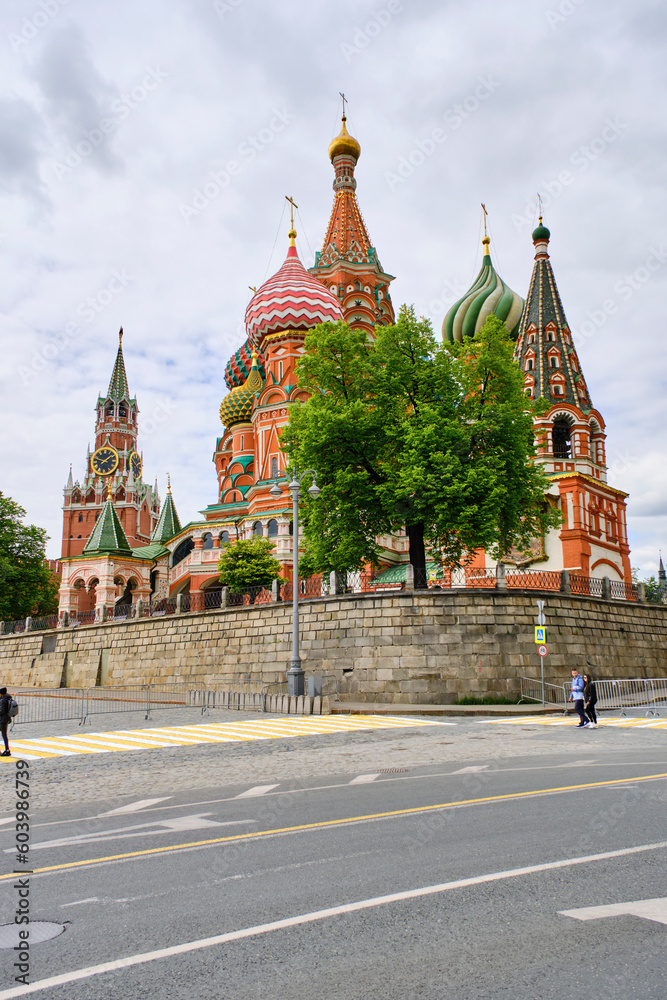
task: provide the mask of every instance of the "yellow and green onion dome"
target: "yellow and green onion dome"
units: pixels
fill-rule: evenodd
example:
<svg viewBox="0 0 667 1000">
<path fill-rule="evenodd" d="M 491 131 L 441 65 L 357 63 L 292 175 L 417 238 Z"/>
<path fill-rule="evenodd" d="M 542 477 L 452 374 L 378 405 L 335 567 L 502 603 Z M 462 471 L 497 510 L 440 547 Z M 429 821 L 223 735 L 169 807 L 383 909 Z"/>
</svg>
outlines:
<svg viewBox="0 0 667 1000">
<path fill-rule="evenodd" d="M 494 315 L 504 322 L 512 338 L 516 339 L 519 325 L 524 306 L 524 300 L 507 286 L 494 269 L 489 251 L 489 237 L 483 239 L 484 255 L 481 269 L 474 283 L 464 296 L 455 303 L 446 314 L 442 327 L 443 340 L 462 342 L 467 337 L 473 337 L 479 332 L 489 316 Z"/>
<path fill-rule="evenodd" d="M 224 377 L 227 387 L 231 390 L 244 384 L 250 373 L 252 366 L 252 349 L 249 344 L 248 339 L 229 360 L 225 369 L 225 373 Z M 265 373 L 264 356 L 258 353 L 257 357 L 258 369 L 263 379 L 265 378 Z"/>
<path fill-rule="evenodd" d="M 252 415 L 255 398 L 264 386 L 264 378 L 259 369 L 257 354 L 253 350 L 252 357 L 252 363 L 249 375 L 243 384 L 234 388 L 223 400 L 220 409 L 220 417 L 223 425 L 228 428 L 239 423 L 248 422 Z"/>
</svg>

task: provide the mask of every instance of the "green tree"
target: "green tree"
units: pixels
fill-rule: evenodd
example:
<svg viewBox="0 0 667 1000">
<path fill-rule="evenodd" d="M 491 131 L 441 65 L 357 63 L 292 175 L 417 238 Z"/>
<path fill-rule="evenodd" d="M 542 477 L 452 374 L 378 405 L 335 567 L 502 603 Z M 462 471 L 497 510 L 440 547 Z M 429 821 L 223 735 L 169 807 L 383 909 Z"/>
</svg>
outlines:
<svg viewBox="0 0 667 1000">
<path fill-rule="evenodd" d="M 31 615 L 42 616 L 56 613 L 58 606 L 58 581 L 44 562 L 47 537 L 45 530 L 33 525 L 24 525 L 21 520 L 27 515 L 24 509 L 0 492 L 0 620 L 18 620 Z"/>
<path fill-rule="evenodd" d="M 306 336 L 306 352 L 298 366 L 299 385 L 311 394 L 307 402 L 292 407 L 283 442 L 291 462 L 316 470 L 322 493 L 317 501 L 304 500 L 303 522 L 308 549 L 304 559 L 312 569 L 344 571 L 378 559 L 377 535 L 405 527 L 409 538 L 411 563 L 417 568 L 425 567 L 425 544 L 435 559 L 454 566 L 481 547 L 497 558 L 514 548 L 525 548 L 534 536 L 560 520 L 544 500 L 549 481 L 540 466 L 531 461 L 534 454 L 533 415 L 538 408 L 525 396 L 522 373 L 513 359 L 513 345 L 503 323 L 491 316 L 477 338 L 460 345 L 436 343 L 429 321 L 417 319 L 413 309 L 402 307 L 396 325 L 378 328 L 375 342 L 343 323 L 320 325 Z"/>
<path fill-rule="evenodd" d="M 253 536 L 250 540 L 240 540 L 226 546 L 218 563 L 221 584 L 229 587 L 233 593 L 245 593 L 253 587 L 269 587 L 274 579 L 283 580 L 280 576 L 280 564 L 274 554 L 274 546 L 270 539 Z"/>
</svg>

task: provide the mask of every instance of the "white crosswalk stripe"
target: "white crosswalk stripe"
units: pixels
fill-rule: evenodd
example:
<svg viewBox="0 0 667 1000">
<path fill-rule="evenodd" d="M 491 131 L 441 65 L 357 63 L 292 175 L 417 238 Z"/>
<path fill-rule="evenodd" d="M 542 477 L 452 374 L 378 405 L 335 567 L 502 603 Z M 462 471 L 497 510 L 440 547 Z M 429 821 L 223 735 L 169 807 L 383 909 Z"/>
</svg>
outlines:
<svg viewBox="0 0 667 1000">
<path fill-rule="evenodd" d="M 443 724 L 434 720 L 381 716 L 347 715 L 349 716 L 303 717 L 299 716 L 273 719 L 248 720 L 231 723 L 207 723 L 199 725 L 118 731 L 71 736 L 16 739 L 11 742 L 13 759 L 23 758 L 27 760 L 83 754 L 117 752 L 235 741 L 289 738 L 308 735 L 320 735 L 378 729 L 438 726 Z M 12 762 L 12 757 L 0 759 Z"/>
</svg>

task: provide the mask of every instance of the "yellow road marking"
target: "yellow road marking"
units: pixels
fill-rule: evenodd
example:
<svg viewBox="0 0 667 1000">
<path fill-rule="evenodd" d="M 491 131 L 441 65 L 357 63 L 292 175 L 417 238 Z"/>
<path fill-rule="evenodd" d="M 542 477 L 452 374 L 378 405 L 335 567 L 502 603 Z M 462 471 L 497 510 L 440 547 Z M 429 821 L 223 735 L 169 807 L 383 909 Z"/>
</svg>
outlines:
<svg viewBox="0 0 667 1000">
<path fill-rule="evenodd" d="M 249 720 L 230 723 L 211 723 L 169 728 L 165 727 L 142 730 L 117 731 L 62 737 L 47 737 L 14 741 L 12 746 L 15 757 L 24 753 L 32 759 L 106 752 L 117 752 L 222 742 L 280 738 L 395 727 L 399 728 L 440 725 L 432 720 L 361 716 L 348 716 L 344 718 L 296 717 L 273 721 Z"/>
<path fill-rule="evenodd" d="M 199 841 L 159 847 L 121 854 L 49 866 L 31 870 L 30 875 L 37 875 L 57 871 L 73 870 L 81 867 L 167 853 L 182 850 L 261 838 L 282 834 L 288 834 L 323 828 L 410 815 L 463 806 L 522 799 L 548 794 L 569 792 L 619 784 L 626 784 L 667 778 L 667 772 L 662 774 L 625 778 L 522 792 L 512 793 L 403 809 L 305 824 L 284 828 L 273 829 Z M 13 873 L 0 876 L 0 881 L 15 879 L 18 874 Z"/>
</svg>

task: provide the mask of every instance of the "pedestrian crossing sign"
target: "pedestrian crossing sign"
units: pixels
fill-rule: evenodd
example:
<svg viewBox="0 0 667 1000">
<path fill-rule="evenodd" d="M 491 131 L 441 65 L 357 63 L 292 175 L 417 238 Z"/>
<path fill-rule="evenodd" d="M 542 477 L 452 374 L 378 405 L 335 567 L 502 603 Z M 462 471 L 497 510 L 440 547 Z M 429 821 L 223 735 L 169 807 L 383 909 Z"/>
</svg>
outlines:
<svg viewBox="0 0 667 1000">
<path fill-rule="evenodd" d="M 545 626 L 535 626 L 535 638 L 534 640 L 536 644 L 545 644 L 547 641 L 547 630 Z"/>
</svg>

